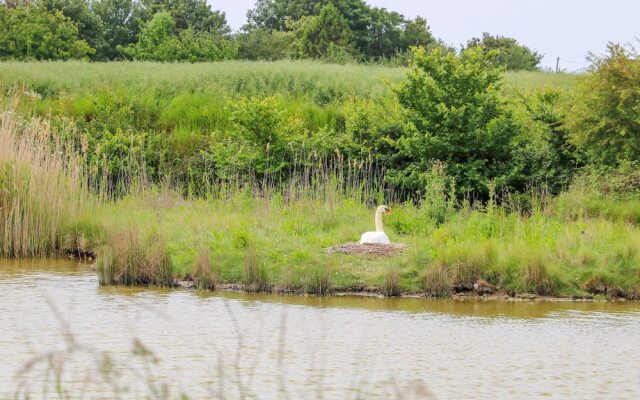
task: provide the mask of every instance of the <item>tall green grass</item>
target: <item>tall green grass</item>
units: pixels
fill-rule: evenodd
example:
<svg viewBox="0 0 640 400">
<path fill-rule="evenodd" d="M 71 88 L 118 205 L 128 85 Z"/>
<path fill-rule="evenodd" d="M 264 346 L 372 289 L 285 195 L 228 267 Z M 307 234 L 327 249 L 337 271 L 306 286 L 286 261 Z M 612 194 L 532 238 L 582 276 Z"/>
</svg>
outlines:
<svg viewBox="0 0 640 400">
<path fill-rule="evenodd" d="M 386 81 L 396 84 L 406 77 L 407 68 L 357 64 L 338 65 L 306 61 L 278 61 L 272 62 L 250 61 L 228 61 L 213 63 L 180 64 L 144 62 L 85 63 L 76 61 L 59 62 L 25 62 L 5 61 L 0 64 L 0 80 L 5 83 L 18 82 L 24 84 L 46 98 L 64 94 L 89 92 L 108 87 L 125 89 L 144 96 L 151 88 L 163 97 L 172 97 L 179 92 L 212 92 L 229 95 L 257 96 L 283 94 L 292 97 L 312 98 L 323 104 L 334 97 L 353 96 L 379 97 L 390 94 Z M 530 90 L 547 86 L 572 88 L 578 75 L 571 74 L 556 74 L 541 72 L 509 72 L 504 75 L 507 89 Z M 153 103 L 153 98 L 143 98 L 144 102 Z"/>
</svg>

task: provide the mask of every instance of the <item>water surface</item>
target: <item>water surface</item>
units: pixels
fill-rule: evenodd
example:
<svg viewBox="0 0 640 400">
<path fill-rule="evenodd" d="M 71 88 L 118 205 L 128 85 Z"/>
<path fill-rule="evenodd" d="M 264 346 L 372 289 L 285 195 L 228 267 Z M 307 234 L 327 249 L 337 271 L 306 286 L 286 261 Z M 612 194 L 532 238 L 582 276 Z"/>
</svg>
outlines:
<svg viewBox="0 0 640 400">
<path fill-rule="evenodd" d="M 483 398 L 640 398 L 640 303 L 519 303 L 413 299 L 329 298 L 223 293 L 202 293 L 183 291 L 100 287 L 94 274 L 85 266 L 66 261 L 40 260 L 26 262 L 0 261 L 0 398 L 55 398 L 56 376 L 64 393 L 74 398 L 178 397 L 181 393 L 193 398 L 330 398 Z"/>
</svg>

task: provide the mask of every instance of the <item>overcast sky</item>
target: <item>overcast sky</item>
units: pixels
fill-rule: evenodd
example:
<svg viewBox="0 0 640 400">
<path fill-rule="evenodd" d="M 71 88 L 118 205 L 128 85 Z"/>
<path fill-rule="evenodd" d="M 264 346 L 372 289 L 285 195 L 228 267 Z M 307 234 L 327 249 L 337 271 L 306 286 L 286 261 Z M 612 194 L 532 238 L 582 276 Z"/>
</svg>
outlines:
<svg viewBox="0 0 640 400">
<path fill-rule="evenodd" d="M 561 67 L 571 71 L 586 67 L 585 55 L 590 51 L 600 54 L 604 52 L 608 41 L 638 43 L 635 39 L 640 37 L 640 0 L 429 0 L 365 0 L 368 4 L 394 10 L 408 17 L 422 16 L 427 19 L 434 34 L 448 43 L 458 46 L 474 36 L 481 36 L 482 32 L 513 37 L 522 43 L 535 49 L 545 55 L 543 66 L 555 67 L 556 57 L 561 57 Z M 232 28 L 238 30 L 246 21 L 246 11 L 254 6 L 255 0 L 209 0 L 213 7 L 224 11 Z"/>
</svg>

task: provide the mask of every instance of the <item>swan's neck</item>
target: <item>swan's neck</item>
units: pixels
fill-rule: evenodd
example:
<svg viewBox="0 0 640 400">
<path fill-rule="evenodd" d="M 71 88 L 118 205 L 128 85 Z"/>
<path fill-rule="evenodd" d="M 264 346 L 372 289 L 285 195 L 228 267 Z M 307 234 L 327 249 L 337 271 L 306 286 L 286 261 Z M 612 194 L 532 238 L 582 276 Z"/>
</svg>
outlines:
<svg viewBox="0 0 640 400">
<path fill-rule="evenodd" d="M 380 207 L 379 209 L 377 209 L 375 216 L 375 227 L 377 232 L 384 232 L 382 219 L 383 211 Z"/>
</svg>

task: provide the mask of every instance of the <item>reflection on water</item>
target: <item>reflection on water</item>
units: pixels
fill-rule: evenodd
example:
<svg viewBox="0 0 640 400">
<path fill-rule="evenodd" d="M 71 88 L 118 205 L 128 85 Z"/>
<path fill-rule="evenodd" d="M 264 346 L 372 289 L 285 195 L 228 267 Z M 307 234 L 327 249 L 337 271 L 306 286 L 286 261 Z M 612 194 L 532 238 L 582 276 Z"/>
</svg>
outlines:
<svg viewBox="0 0 640 400">
<path fill-rule="evenodd" d="M 92 353 L 74 354 L 64 366 L 63 387 L 76 397 L 81 397 L 83 388 L 90 398 L 110 396 L 113 388 L 98 382 L 100 370 L 86 376 L 95 355 L 107 352 L 112 358 L 118 386 L 129 397 L 138 397 L 166 384 L 173 397 L 182 392 L 194 398 L 232 397 L 242 394 L 259 398 L 316 398 L 387 398 L 401 392 L 408 398 L 421 397 L 451 398 L 474 397 L 637 398 L 640 394 L 640 303 L 523 303 L 345 297 L 328 298 L 227 293 L 203 293 L 152 289 L 99 287 L 93 272 L 85 265 L 63 261 L 42 260 L 25 262 L 0 260 L 0 399 L 15 394 L 17 371 L 36 355 L 65 349 L 64 322 L 77 342 L 90 348 Z M 57 397 L 51 392 L 40 392 L 46 374 L 38 369 L 27 376 L 33 392 L 42 397 Z M 132 356 L 133 342 L 137 339 L 159 359 L 157 363 Z M 52 311 L 52 305 L 61 312 L 57 318 Z M 157 386 L 148 387 L 149 376 Z"/>
</svg>

